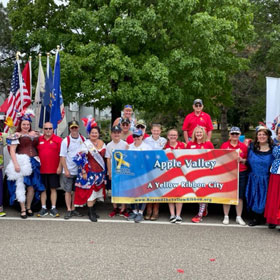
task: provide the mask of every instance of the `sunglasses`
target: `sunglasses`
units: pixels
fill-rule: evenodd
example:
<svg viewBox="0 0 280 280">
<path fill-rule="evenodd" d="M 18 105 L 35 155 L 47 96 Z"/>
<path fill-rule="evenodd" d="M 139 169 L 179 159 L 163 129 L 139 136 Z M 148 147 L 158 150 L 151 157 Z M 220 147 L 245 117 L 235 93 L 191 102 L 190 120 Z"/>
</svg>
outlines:
<svg viewBox="0 0 280 280">
<path fill-rule="evenodd" d="M 129 126 L 129 124 L 127 123 L 122 123 L 122 126 Z"/>
<path fill-rule="evenodd" d="M 239 135 L 239 133 L 233 132 L 234 133 L 229 133 L 232 135 Z"/>
<path fill-rule="evenodd" d="M 78 129 L 78 127 L 74 126 L 74 127 L 69 128 L 71 129 Z"/>
<path fill-rule="evenodd" d="M 140 129 L 144 129 L 146 127 L 142 125 L 137 125 L 136 128 Z"/>
<path fill-rule="evenodd" d="M 139 138 L 141 136 L 135 135 L 133 135 L 133 138 Z"/>
<path fill-rule="evenodd" d="M 46 127 L 45 126 L 44 130 L 52 130 L 54 128 Z"/>
<path fill-rule="evenodd" d="M 195 107 L 202 107 L 202 105 L 200 104 L 195 104 Z"/>
</svg>

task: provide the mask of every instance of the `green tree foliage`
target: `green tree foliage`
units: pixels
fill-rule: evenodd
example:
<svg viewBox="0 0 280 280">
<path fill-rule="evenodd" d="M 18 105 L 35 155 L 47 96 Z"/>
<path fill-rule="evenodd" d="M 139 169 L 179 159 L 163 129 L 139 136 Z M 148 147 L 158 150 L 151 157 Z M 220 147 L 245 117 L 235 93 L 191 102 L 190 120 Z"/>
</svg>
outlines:
<svg viewBox="0 0 280 280">
<path fill-rule="evenodd" d="M 61 54 L 62 88 L 66 101 L 75 100 L 81 104 L 94 105 L 100 108 L 110 106 L 119 108 L 126 103 L 134 104 L 136 108 L 156 113 L 172 111 L 184 115 L 190 111 L 193 99 L 198 97 L 203 98 L 209 111 L 217 114 L 219 104 L 230 105 L 232 87 L 230 79 L 233 75 L 246 67 L 247 59 L 240 56 L 240 52 L 252 38 L 253 28 L 251 24 L 253 18 L 248 0 L 160 0 L 156 1 L 150 0 L 71 0 L 64 5 L 57 6 L 53 0 L 30 1 L 26 0 L 9 0 L 9 15 L 12 23 L 14 44 L 28 52 L 39 45 L 42 52 L 51 50 L 59 43 L 63 49 Z"/>
<path fill-rule="evenodd" d="M 0 2 L 0 94 L 4 94 L 5 97 L 9 94 L 10 84 L 10 79 L 12 74 L 13 68 L 13 60 L 15 57 L 15 52 L 13 46 L 12 48 L 11 40 L 12 32 L 10 23 L 8 19 L 7 12 L 6 10 Z"/>
<path fill-rule="evenodd" d="M 251 56 L 251 62 L 250 67 L 248 70 L 238 74 L 233 81 L 234 89 L 233 95 L 234 105 L 229 111 L 229 123 L 239 125 L 246 131 L 249 127 L 249 125 L 258 125 L 258 121 L 265 121 L 266 103 L 266 76 L 279 77 L 280 73 L 280 1 L 276 0 L 251 0 L 254 14 L 254 24 L 256 36 L 250 45 L 246 49 L 243 56 Z"/>
</svg>

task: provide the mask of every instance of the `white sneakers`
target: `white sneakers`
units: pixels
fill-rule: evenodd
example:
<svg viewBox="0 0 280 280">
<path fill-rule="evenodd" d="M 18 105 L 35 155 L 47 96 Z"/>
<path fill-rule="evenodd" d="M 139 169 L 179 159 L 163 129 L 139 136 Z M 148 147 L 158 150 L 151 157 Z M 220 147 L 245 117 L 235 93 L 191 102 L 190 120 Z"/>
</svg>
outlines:
<svg viewBox="0 0 280 280">
<path fill-rule="evenodd" d="M 236 219 L 236 223 L 240 225 L 245 226 L 246 224 L 242 218 L 241 216 L 237 216 Z M 228 225 L 229 223 L 229 216 L 225 215 L 224 218 L 223 222 L 221 222 L 225 225 Z"/>
<path fill-rule="evenodd" d="M 236 219 L 236 223 L 240 225 L 245 226 L 246 224 L 242 218 L 241 216 L 237 216 Z"/>
<path fill-rule="evenodd" d="M 224 225 L 228 225 L 229 223 L 229 216 L 226 216 L 225 214 L 223 222 Z"/>
</svg>

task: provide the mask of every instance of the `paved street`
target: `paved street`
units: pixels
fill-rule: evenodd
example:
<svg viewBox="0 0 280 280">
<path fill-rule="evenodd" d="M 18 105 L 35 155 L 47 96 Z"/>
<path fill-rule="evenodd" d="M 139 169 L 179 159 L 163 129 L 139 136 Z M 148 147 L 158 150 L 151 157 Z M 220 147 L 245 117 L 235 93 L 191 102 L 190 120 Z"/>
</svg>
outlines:
<svg viewBox="0 0 280 280">
<path fill-rule="evenodd" d="M 168 223 L 168 212 L 163 209 L 159 222 L 145 222 L 138 224 L 125 221 L 122 217 L 109 218 L 108 213 L 111 208 L 109 204 L 99 208 L 100 219 L 98 223 L 89 222 L 86 217 L 76 218 L 66 221 L 62 218 L 53 218 L 49 216 L 42 218 L 35 217 L 22 220 L 14 209 L 6 209 L 9 215 L 5 218 L 0 218 L 1 279 L 128 279 L 256 279 L 280 279 L 279 259 L 280 255 L 280 233 L 278 229 L 270 230 L 264 226 L 253 228 L 237 226 L 232 219 L 230 226 L 222 226 L 221 221 L 222 216 L 210 215 L 200 224 L 189 223 L 192 213 L 183 215 L 184 223 L 180 225 Z M 85 208 L 82 212 L 86 214 Z"/>
</svg>

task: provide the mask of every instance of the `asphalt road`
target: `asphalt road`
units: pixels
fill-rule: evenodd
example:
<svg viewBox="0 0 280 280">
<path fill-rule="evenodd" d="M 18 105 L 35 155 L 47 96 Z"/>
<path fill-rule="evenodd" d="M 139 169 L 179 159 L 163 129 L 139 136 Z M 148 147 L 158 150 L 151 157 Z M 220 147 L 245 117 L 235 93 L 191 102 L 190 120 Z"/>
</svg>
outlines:
<svg viewBox="0 0 280 280">
<path fill-rule="evenodd" d="M 184 216 L 184 223 L 180 225 L 167 223 L 169 213 L 163 212 L 159 221 L 137 224 L 125 221 L 122 217 L 108 218 L 108 211 L 111 206 L 107 205 L 103 211 L 100 207 L 100 220 L 96 223 L 91 222 L 85 217 L 72 219 L 66 222 L 63 218 L 53 218 L 49 216 L 42 218 L 33 217 L 23 221 L 13 209 L 6 209 L 9 216 L 0 219 L 0 246 L 1 250 L 0 279 L 102 279 L 150 279 L 270 279 L 280 279 L 280 233 L 278 229 L 270 230 L 265 226 L 252 228 L 236 225 L 232 219 L 229 227 L 221 224 L 222 216 L 210 215 L 200 224 L 193 224 L 188 221 L 192 214 Z M 87 210 L 82 210 L 85 215 Z"/>
</svg>

